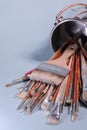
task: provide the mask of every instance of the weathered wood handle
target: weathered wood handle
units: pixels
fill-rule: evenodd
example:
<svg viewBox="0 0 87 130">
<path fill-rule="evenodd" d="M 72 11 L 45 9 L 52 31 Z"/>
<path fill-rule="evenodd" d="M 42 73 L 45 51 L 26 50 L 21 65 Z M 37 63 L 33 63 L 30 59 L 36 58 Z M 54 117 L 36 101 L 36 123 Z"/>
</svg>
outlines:
<svg viewBox="0 0 87 130">
<path fill-rule="evenodd" d="M 68 68 L 67 63 L 66 65 L 67 60 L 71 55 L 72 57 L 72 53 L 73 55 L 77 49 L 78 48 L 76 44 L 72 44 L 74 45 L 71 45 L 66 49 L 62 55 L 63 56 L 61 56 L 57 59 L 50 61 L 46 61 L 46 63 L 51 64 L 58 66 L 65 67 L 63 68 Z"/>
<path fill-rule="evenodd" d="M 81 64 L 82 62 L 81 67 L 82 78 L 83 84 L 83 91 L 87 86 L 87 65 L 85 59 L 83 55 L 81 55 Z"/>
</svg>

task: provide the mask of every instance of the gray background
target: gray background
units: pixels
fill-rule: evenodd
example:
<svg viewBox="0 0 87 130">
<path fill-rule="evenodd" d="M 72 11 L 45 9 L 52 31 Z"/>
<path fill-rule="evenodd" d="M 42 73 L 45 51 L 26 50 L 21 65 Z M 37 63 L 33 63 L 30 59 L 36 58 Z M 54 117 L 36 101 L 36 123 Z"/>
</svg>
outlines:
<svg viewBox="0 0 87 130">
<path fill-rule="evenodd" d="M 49 40 L 50 32 L 52 28 L 55 21 L 55 17 L 58 11 L 64 7 L 66 5 L 77 1 L 75 0 L 35 0 L 0 0 L 0 130 L 12 130 L 10 129 L 17 130 L 22 130 L 26 129 L 31 130 L 55 130 L 59 129 L 63 130 L 64 129 L 75 130 L 80 129 L 78 130 L 87 129 L 87 110 L 84 108 L 80 107 L 80 113 L 78 118 L 76 122 L 75 123 L 71 122 L 70 118 L 65 109 L 62 118 L 59 124 L 55 126 L 49 125 L 46 124 L 46 119 L 43 111 L 36 112 L 29 117 L 22 113 L 16 110 L 17 106 L 18 105 L 20 101 L 19 99 L 15 99 L 14 96 L 16 94 L 18 86 L 14 86 L 10 88 L 5 88 L 5 84 L 14 79 L 21 76 L 26 72 L 31 69 L 37 66 L 41 61 L 46 60 L 53 54 L 53 52 L 51 48 Z M 79 0 L 76 2 L 83 2 L 87 3 L 87 0 Z"/>
</svg>

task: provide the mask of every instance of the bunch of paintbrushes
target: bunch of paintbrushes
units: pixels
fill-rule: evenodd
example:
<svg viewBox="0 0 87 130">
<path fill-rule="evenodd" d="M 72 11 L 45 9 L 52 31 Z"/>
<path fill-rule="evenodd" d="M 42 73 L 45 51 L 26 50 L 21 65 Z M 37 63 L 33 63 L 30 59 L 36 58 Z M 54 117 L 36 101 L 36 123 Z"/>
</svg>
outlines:
<svg viewBox="0 0 87 130">
<path fill-rule="evenodd" d="M 79 39 L 75 37 L 73 37 L 66 41 L 55 53 L 51 58 L 47 61 L 42 62 L 39 66 L 31 71 L 27 72 L 22 78 L 15 80 L 12 82 L 6 85 L 8 87 L 15 84 L 22 82 L 24 83 L 24 86 L 19 88 L 19 90 L 17 94 L 16 93 L 16 97 L 21 98 L 22 100 L 17 109 L 22 111 L 29 115 L 36 110 L 39 109 L 45 110 L 45 114 L 47 118 L 47 122 L 50 124 L 57 124 L 59 121 L 64 109 L 64 105 L 70 108 L 71 116 L 71 121 L 75 121 L 78 116 L 79 112 L 79 99 L 87 108 L 87 91 L 85 90 L 87 86 L 87 80 L 86 82 L 87 74 L 87 53 L 83 43 L 82 44 L 82 39 Z"/>
</svg>

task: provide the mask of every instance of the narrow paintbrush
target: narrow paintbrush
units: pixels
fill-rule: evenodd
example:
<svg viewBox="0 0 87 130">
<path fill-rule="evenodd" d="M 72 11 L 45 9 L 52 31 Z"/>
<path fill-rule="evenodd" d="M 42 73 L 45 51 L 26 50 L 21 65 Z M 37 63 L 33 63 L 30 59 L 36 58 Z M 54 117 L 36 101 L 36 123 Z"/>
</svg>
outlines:
<svg viewBox="0 0 87 130">
<path fill-rule="evenodd" d="M 11 83 L 6 84 L 6 87 L 9 87 L 16 84 L 29 81 L 30 79 L 30 74 L 34 71 L 32 70 L 28 71 L 30 72 L 24 73 L 26 74 L 22 77 L 18 79 L 13 80 Z"/>
<path fill-rule="evenodd" d="M 55 92 L 52 98 L 52 99 L 49 104 L 47 108 L 47 110 L 45 114 L 45 115 L 47 118 L 50 114 L 55 102 L 57 96 L 60 88 L 60 84 L 59 86 L 56 86 Z"/>
<path fill-rule="evenodd" d="M 41 107 L 44 111 L 47 107 L 50 97 L 52 94 L 53 90 L 55 86 L 51 85 L 47 93 L 47 95 L 43 102 L 41 106 Z"/>
<path fill-rule="evenodd" d="M 80 99 L 81 101 L 85 106 L 87 109 L 87 65 L 86 60 L 83 54 L 81 54 L 81 78 L 82 78 L 81 82 L 82 80 L 81 89 Z"/>
<path fill-rule="evenodd" d="M 69 74 L 66 87 L 64 99 L 64 104 L 68 105 L 68 114 L 69 112 L 69 111 L 72 99 L 71 98 L 71 91 L 72 87 L 73 75 L 74 68 L 75 60 L 75 54 L 73 54 L 72 58 L 71 67 L 70 65 L 70 70 L 71 70 Z"/>
<path fill-rule="evenodd" d="M 87 60 L 87 54 L 86 50 L 82 47 L 81 46 L 82 53 Z"/>
<path fill-rule="evenodd" d="M 30 80 L 29 76 L 23 76 L 23 77 L 12 81 L 11 83 L 7 84 L 6 83 L 6 87 L 9 87 L 16 84 L 29 81 Z"/>
<path fill-rule="evenodd" d="M 75 76 L 74 81 L 74 92 L 72 106 L 72 111 L 71 120 L 74 121 L 75 121 L 78 115 L 79 109 L 79 101 L 78 103 L 79 99 L 79 93 L 80 85 L 80 81 L 81 77 L 79 76 L 81 76 L 80 72 L 81 74 L 80 66 L 81 68 L 80 61 L 80 54 L 79 49 L 76 53 L 76 62 L 75 69 L 75 73 L 74 78 Z"/>
</svg>

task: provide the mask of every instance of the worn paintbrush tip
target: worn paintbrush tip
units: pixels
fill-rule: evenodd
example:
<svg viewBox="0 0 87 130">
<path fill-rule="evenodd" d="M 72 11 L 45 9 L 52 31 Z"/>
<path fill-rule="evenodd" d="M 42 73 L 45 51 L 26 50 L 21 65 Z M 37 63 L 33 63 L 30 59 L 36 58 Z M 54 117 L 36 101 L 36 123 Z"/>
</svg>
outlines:
<svg viewBox="0 0 87 130">
<path fill-rule="evenodd" d="M 43 102 L 41 106 L 42 111 L 43 110 L 46 110 L 47 106 L 47 103 L 45 102 Z"/>
<path fill-rule="evenodd" d="M 26 113 L 27 116 L 31 115 L 31 110 L 29 109 Z"/>
<path fill-rule="evenodd" d="M 49 116 L 47 122 L 49 124 L 55 125 L 58 124 L 59 120 L 59 119 L 53 116 Z"/>
<path fill-rule="evenodd" d="M 20 110 L 25 102 L 26 101 L 23 101 L 18 105 L 17 110 Z"/>
<path fill-rule="evenodd" d="M 45 114 L 46 118 L 47 117 L 50 115 L 50 111 L 46 111 Z"/>
<path fill-rule="evenodd" d="M 72 115 L 71 118 L 71 119 L 73 122 L 76 121 L 76 115 Z"/>
</svg>

